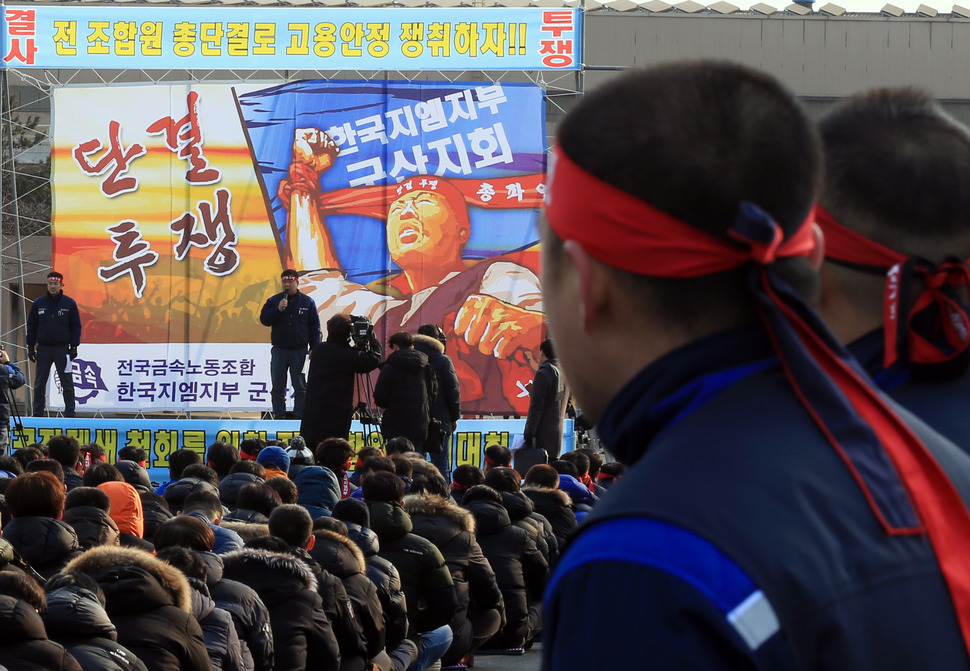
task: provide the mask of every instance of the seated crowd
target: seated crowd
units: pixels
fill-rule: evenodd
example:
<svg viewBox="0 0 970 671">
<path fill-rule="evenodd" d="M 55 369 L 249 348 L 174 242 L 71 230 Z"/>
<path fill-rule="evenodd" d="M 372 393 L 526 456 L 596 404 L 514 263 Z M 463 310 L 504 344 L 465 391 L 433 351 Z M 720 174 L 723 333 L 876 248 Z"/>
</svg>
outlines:
<svg viewBox="0 0 970 671">
<path fill-rule="evenodd" d="M 104 449 L 63 434 L 0 458 L 0 669 L 146 669 L 151 671 L 331 669 L 335 671 L 463 669 L 473 665 L 473 654 L 522 654 L 541 633 L 541 608 L 546 581 L 567 539 L 604 489 L 623 473 L 588 448 L 566 453 L 551 465 L 538 464 L 522 475 L 513 468 L 512 451 L 498 444 L 485 448 L 484 471 L 467 463 L 444 475 L 403 437 L 356 453 L 346 440 L 329 438 L 310 450 L 299 436 L 288 445 L 247 439 L 238 447 L 217 441 L 204 454 L 182 448 L 169 456 L 169 479 L 160 485 L 150 481 L 144 450 L 130 446 L 119 450 L 115 464 L 108 463 Z"/>
</svg>

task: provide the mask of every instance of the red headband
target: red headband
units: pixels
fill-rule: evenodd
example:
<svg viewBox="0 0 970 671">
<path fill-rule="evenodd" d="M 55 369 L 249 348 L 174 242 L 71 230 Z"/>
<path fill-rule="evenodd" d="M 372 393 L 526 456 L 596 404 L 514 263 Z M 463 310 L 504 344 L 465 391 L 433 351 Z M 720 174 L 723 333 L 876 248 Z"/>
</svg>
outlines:
<svg viewBox="0 0 970 671">
<path fill-rule="evenodd" d="M 896 362 L 902 342 L 906 343 L 908 360 L 912 364 L 938 366 L 963 357 L 970 346 L 970 317 L 952 294 L 952 288 L 962 286 L 970 288 L 970 267 L 953 258 L 937 266 L 922 259 L 912 258 L 892 250 L 840 224 L 825 209 L 817 208 L 816 217 L 825 237 L 825 257 L 830 260 L 886 275 L 883 318 L 884 336 L 884 368 L 888 368 Z M 928 327 L 925 320 L 916 320 L 917 315 L 928 309 L 936 311 Z M 923 287 L 911 293 L 909 285 L 914 277 L 923 280 Z M 961 372 L 966 368 L 960 367 L 953 372 Z M 908 314 L 899 314 L 906 309 Z"/>
<path fill-rule="evenodd" d="M 736 268 L 751 260 L 765 265 L 783 257 L 809 256 L 815 248 L 815 236 L 810 224 L 814 219 L 812 212 L 789 240 L 784 241 L 782 230 L 775 224 L 775 238 L 768 244 L 728 234 L 746 245 L 735 244 L 702 231 L 599 179 L 580 168 L 556 145 L 551 163 L 550 182 L 545 208 L 550 227 L 562 240 L 574 240 L 595 258 L 625 271 L 654 277 L 683 278 L 704 276 Z"/>
<path fill-rule="evenodd" d="M 838 223 L 824 208 L 816 206 L 816 222 L 824 233 L 826 259 L 858 266 L 869 267 L 884 272 L 896 264 L 905 262 L 907 257 L 884 246 Z"/>
</svg>

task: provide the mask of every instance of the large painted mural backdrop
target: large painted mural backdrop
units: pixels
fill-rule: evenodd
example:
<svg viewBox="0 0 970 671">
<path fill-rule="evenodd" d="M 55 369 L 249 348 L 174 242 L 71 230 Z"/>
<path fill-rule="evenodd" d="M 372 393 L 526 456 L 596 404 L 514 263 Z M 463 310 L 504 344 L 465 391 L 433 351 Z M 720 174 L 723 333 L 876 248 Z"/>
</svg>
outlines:
<svg viewBox="0 0 970 671">
<path fill-rule="evenodd" d="M 528 406 L 527 385 L 537 364 L 537 346 L 544 334 L 538 273 L 537 222 L 544 187 L 545 139 L 542 92 L 532 85 L 467 82 L 444 83 L 305 81 L 272 87 L 215 85 L 60 88 L 54 93 L 54 266 L 66 275 L 66 292 L 78 301 L 84 322 L 83 344 L 74 370 L 80 410 L 215 409 L 263 410 L 269 407 L 269 332 L 258 323 L 259 308 L 279 287 L 280 270 L 291 267 L 301 272 L 300 287 L 317 302 L 322 322 L 338 312 L 369 317 L 383 342 L 393 333 L 431 323 L 443 328 L 461 380 L 465 413 L 522 415 Z M 52 408 L 60 395 L 52 386 Z"/>
</svg>

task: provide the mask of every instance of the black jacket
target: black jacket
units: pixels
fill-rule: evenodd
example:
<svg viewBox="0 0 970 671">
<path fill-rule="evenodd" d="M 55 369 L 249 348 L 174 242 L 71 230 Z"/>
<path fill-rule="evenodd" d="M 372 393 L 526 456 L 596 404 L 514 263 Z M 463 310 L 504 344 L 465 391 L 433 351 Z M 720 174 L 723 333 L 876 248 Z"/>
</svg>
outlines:
<svg viewBox="0 0 970 671">
<path fill-rule="evenodd" d="M 576 529 L 578 524 L 570 497 L 561 490 L 525 485 L 521 492 L 533 501 L 535 511 L 543 516 L 551 525 L 560 550 L 564 549 L 565 545 Z"/>
<path fill-rule="evenodd" d="M 314 532 L 315 542 L 309 554 L 325 570 L 342 581 L 347 594 L 351 601 L 357 621 L 365 640 L 368 659 L 372 658 L 383 650 L 385 645 L 385 630 L 383 613 L 376 585 L 366 575 L 367 567 L 363 553 L 359 547 L 348 538 L 330 530 L 322 529 Z"/>
<path fill-rule="evenodd" d="M 345 343 L 326 341 L 314 347 L 310 355 L 304 413 L 300 427 L 300 432 L 311 450 L 328 437 L 348 438 L 355 404 L 354 390 L 356 375 L 369 373 L 379 366 L 384 351 L 377 339 L 372 339 L 370 351 L 361 351 Z"/>
<path fill-rule="evenodd" d="M 257 593 L 250 587 L 240 582 L 223 578 L 224 566 L 221 556 L 210 552 L 199 552 L 200 556 L 206 564 L 207 570 L 206 582 L 211 596 L 218 607 L 228 611 L 233 620 L 240 644 L 243 668 L 249 671 L 273 671 L 273 642 L 269 612 Z"/>
<path fill-rule="evenodd" d="M 309 669 L 338 669 L 341 659 L 338 644 L 326 615 L 313 573 L 305 563 L 291 555 L 260 550 L 245 549 L 223 555 L 225 577 L 249 585 L 257 592 L 269 611 L 274 643 L 274 669 L 301 671 Z"/>
<path fill-rule="evenodd" d="M 474 632 L 469 617 L 469 610 L 473 608 L 477 612 L 493 609 L 497 610 L 504 619 L 504 608 L 503 597 L 497 583 L 496 576 L 477 541 L 475 533 L 475 520 L 469 512 L 438 496 L 422 494 L 405 497 L 405 509 L 411 517 L 414 533 L 432 542 L 442 553 L 455 585 L 458 607 L 450 623 L 453 634 L 453 643 L 446 656 L 447 660 L 460 659 L 472 649 Z"/>
<path fill-rule="evenodd" d="M 119 536 L 119 529 L 108 513 L 94 506 L 78 506 L 64 510 L 63 521 L 70 525 L 76 533 L 81 549 L 86 550 L 96 546 L 105 545 L 120 545 Z"/>
<path fill-rule="evenodd" d="M 211 671 L 211 666 L 200 626 L 192 614 L 191 591 L 186 577 L 177 569 L 142 550 L 117 547 L 101 546 L 88 551 L 67 565 L 63 572 L 71 574 L 87 573 L 98 582 L 105 594 L 107 613 L 117 628 L 119 642 L 140 658 L 150 671 Z"/>
<path fill-rule="evenodd" d="M 321 342 L 321 328 L 316 305 L 312 298 L 298 291 L 293 297 L 289 297 L 286 309 L 281 312 L 278 308 L 280 301 L 287 295 L 283 291 L 269 298 L 264 305 L 260 314 L 260 322 L 265 326 L 271 326 L 271 345 L 284 349 L 306 351 Z"/>
<path fill-rule="evenodd" d="M 4 425 L 8 425 L 10 417 L 10 391 L 20 388 L 25 384 L 25 378 L 22 371 L 14 364 L 10 363 L 6 365 L 0 365 L 0 421 Z M 69 474 L 65 473 L 66 481 Z"/>
<path fill-rule="evenodd" d="M 489 500 L 478 499 L 465 503 L 465 507 L 472 513 L 476 521 L 478 541 L 495 574 L 504 599 L 507 623 L 500 636 L 507 647 L 520 647 L 524 644 L 529 628 L 529 602 L 541 600 L 548 574 L 548 565 L 528 532 L 512 524 L 507 512 L 501 504 Z"/>
<path fill-rule="evenodd" d="M 3 528 L 3 538 L 9 541 L 26 562 L 47 579 L 58 573 L 70 561 L 81 553 L 81 548 L 76 534 L 73 528 L 62 520 L 55 520 L 51 518 L 27 516 L 13 519 Z"/>
<path fill-rule="evenodd" d="M 64 646 L 85 671 L 147 671 L 145 664 L 126 648 L 117 642 L 117 630 L 94 593 L 76 586 L 67 586 L 47 594 L 47 607 L 42 616 L 49 637 Z"/>
<path fill-rule="evenodd" d="M 30 604 L 7 595 L 0 595 L 0 664 L 12 671 L 83 671 L 78 662 L 59 643 L 49 640 L 41 617 Z"/>
<path fill-rule="evenodd" d="M 219 493 L 222 504 L 229 509 L 233 510 L 237 508 L 237 500 L 239 492 L 243 486 L 248 484 L 261 483 L 265 480 L 251 473 L 241 472 L 236 473 L 231 473 L 221 480 L 219 486 Z"/>
<path fill-rule="evenodd" d="M 452 423 L 457 422 L 461 416 L 460 386 L 452 360 L 445 352 L 444 345 L 436 339 L 429 336 L 414 335 L 414 349 L 425 354 L 428 358 L 435 375 L 438 386 L 438 392 L 431 410 L 431 416 L 438 419 L 446 425 L 450 432 Z"/>
<path fill-rule="evenodd" d="M 189 577 L 189 583 L 192 589 L 192 612 L 202 629 L 205 643 L 213 671 L 242 671 L 243 667 L 239 639 L 231 616 L 226 610 L 219 608 L 212 598 L 204 581 Z"/>
<path fill-rule="evenodd" d="M 363 551 L 366 564 L 366 575 L 375 585 L 384 616 L 385 632 L 385 645 L 388 650 L 396 648 L 407 635 L 409 625 L 407 617 L 408 610 L 399 572 L 393 564 L 377 554 L 380 546 L 378 537 L 371 529 L 347 522 L 350 539 Z"/>
<path fill-rule="evenodd" d="M 427 437 L 431 406 L 437 395 L 437 382 L 427 356 L 412 348 L 393 351 L 382 366 L 373 393 L 374 402 L 385 411 L 382 416 L 382 434 L 387 439 L 404 436 L 416 444 L 424 442 Z"/>
<path fill-rule="evenodd" d="M 411 533 L 412 525 L 410 518 L 399 503 L 367 501 L 371 519 L 371 527 L 380 539 L 380 555 L 395 565 L 400 573 L 403 590 L 406 596 L 411 636 L 435 629 L 449 623 L 457 610 L 458 604 L 453 580 L 440 552 L 430 541 Z"/>
<path fill-rule="evenodd" d="M 534 446 L 546 450 L 551 460 L 558 458 L 561 452 L 563 433 L 563 425 L 569 394 L 564 377 L 555 359 L 548 359 L 540 364 L 533 378 L 528 415 L 523 433 L 527 441 L 534 438 Z"/>
<path fill-rule="evenodd" d="M 545 517 L 534 511 L 534 505 L 531 499 L 521 492 L 501 492 L 503 504 L 513 524 L 526 530 L 536 543 L 537 547 L 552 568 L 558 558 L 558 542 L 555 536 L 551 525 Z"/>
<path fill-rule="evenodd" d="M 74 300 L 60 292 L 56 297 L 46 293 L 33 302 L 27 321 L 26 343 L 29 347 L 36 344 L 56 346 L 72 345 L 77 347 L 80 343 L 82 329 L 78 307 Z"/>
</svg>

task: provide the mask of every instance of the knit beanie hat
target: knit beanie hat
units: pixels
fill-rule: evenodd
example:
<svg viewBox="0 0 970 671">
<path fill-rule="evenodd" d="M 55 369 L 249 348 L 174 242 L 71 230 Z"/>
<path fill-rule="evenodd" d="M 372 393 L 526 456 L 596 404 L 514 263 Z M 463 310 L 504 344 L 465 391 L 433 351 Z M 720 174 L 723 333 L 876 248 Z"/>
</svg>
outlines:
<svg viewBox="0 0 970 671">
<path fill-rule="evenodd" d="M 277 446 L 268 446 L 261 450 L 255 461 L 264 466 L 270 466 L 284 472 L 288 471 L 290 462 L 290 458 L 282 448 Z"/>
</svg>

